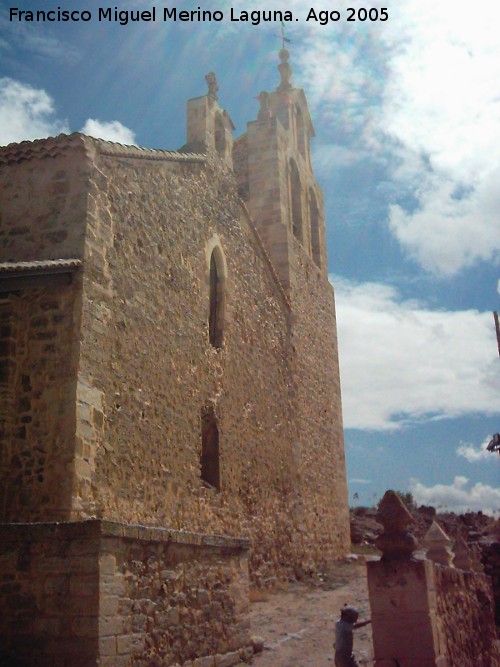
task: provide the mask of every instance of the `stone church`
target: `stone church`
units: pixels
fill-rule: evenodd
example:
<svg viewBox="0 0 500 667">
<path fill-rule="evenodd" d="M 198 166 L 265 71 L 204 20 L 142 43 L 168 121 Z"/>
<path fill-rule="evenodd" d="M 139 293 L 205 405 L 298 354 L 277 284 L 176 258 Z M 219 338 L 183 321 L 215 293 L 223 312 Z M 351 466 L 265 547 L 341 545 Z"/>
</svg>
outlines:
<svg viewBox="0 0 500 667">
<path fill-rule="evenodd" d="M 304 92 L 292 85 L 288 51 L 281 49 L 277 90 L 259 94 L 259 115 L 236 140 L 230 115 L 219 106 L 216 76 L 207 74 L 208 94 L 187 102 L 187 143 L 177 152 L 125 146 L 76 134 L 10 145 L 0 150 L 0 655 L 16 664 L 58 667 L 188 665 L 236 664 L 251 655 L 247 618 L 249 581 L 260 587 L 316 572 L 349 551 L 349 529 L 334 298 L 327 271 L 323 196 L 311 166 L 310 145 L 314 130 Z"/>
</svg>

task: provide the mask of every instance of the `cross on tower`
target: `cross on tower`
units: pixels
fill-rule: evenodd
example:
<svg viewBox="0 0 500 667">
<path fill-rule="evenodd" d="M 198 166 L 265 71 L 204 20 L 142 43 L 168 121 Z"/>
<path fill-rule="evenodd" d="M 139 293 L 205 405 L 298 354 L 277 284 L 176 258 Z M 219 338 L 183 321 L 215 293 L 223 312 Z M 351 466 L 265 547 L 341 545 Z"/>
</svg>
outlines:
<svg viewBox="0 0 500 667">
<path fill-rule="evenodd" d="M 286 37 L 285 36 L 285 28 L 284 21 L 281 21 L 281 36 L 277 35 L 273 35 L 276 37 L 282 40 L 282 49 L 285 49 L 285 43 L 290 43 L 293 41 Z"/>
</svg>

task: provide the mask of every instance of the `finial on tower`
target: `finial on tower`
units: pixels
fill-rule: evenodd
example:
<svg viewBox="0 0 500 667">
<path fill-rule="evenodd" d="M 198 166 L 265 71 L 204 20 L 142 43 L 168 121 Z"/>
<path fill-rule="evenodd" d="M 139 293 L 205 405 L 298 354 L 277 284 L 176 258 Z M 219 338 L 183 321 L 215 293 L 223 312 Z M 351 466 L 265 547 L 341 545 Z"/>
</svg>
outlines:
<svg viewBox="0 0 500 667">
<path fill-rule="evenodd" d="M 278 91 L 290 90 L 292 87 L 290 81 L 292 74 L 292 69 L 288 61 L 290 55 L 288 49 L 282 48 L 279 53 L 279 56 L 281 61 L 278 67 L 280 73 L 281 79 L 280 85 L 277 88 Z"/>
<path fill-rule="evenodd" d="M 207 96 L 208 96 L 210 102 L 216 102 L 218 99 L 218 95 L 217 93 L 219 88 L 216 76 L 214 72 L 209 72 L 205 77 L 206 82 L 208 87 L 208 92 Z"/>
<path fill-rule="evenodd" d="M 288 61 L 290 55 L 289 51 L 285 47 L 285 43 L 290 43 L 291 40 L 285 37 L 284 28 L 284 23 L 282 20 L 281 25 L 281 33 L 282 47 L 279 53 L 280 61 L 281 61 L 278 67 L 280 73 L 281 79 L 280 85 L 277 87 L 277 91 L 291 90 L 292 86 L 290 82 L 292 74 L 292 69 Z"/>
</svg>

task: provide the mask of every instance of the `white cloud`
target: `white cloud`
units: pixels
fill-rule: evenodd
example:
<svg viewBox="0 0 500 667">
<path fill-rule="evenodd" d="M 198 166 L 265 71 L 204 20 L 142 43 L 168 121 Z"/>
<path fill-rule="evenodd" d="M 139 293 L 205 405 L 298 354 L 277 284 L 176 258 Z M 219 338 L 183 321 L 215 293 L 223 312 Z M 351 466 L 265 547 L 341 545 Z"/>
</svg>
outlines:
<svg viewBox="0 0 500 667">
<path fill-rule="evenodd" d="M 488 451 L 487 448 L 492 436 L 490 436 L 477 448 L 470 444 L 463 444 L 458 447 L 456 451 L 457 455 L 464 457 L 471 463 L 485 461 L 494 462 L 498 455 Z"/>
<path fill-rule="evenodd" d="M 70 132 L 67 122 L 59 120 L 56 115 L 54 100 L 42 89 L 37 89 L 27 84 L 5 77 L 0 79 L 0 145 L 27 140 L 32 140 Z M 125 144 L 136 144 L 135 134 L 128 128 L 118 121 L 101 121 L 89 118 L 82 129 L 83 133 L 96 137 Z"/>
<path fill-rule="evenodd" d="M 460 416 L 476 413 L 493 414 L 500 412 L 500 380 L 495 337 L 490 314 L 476 311 L 436 311 L 414 301 L 404 301 L 393 287 L 375 283 L 357 284 L 335 277 L 332 281 L 336 290 L 337 318 L 345 426 L 350 428 L 388 430 L 399 428 L 408 422 Z"/>
<path fill-rule="evenodd" d="M 372 480 L 361 478 L 350 478 L 349 481 L 350 484 L 355 484 L 368 485 L 372 483 Z"/>
<path fill-rule="evenodd" d="M 102 121 L 95 119 L 88 119 L 81 131 L 85 134 L 91 136 L 109 141 L 130 145 L 134 145 L 136 142 L 135 133 L 118 121 Z"/>
<path fill-rule="evenodd" d="M 26 140 L 30 140 L 58 134 L 68 131 L 67 123 L 56 118 L 53 100 L 46 92 L 23 83 L 5 77 L 0 79 L 0 145 Z"/>
<path fill-rule="evenodd" d="M 428 487 L 413 478 L 411 482 L 411 490 L 418 504 L 430 505 L 447 509 L 459 513 L 470 511 L 482 511 L 490 515 L 499 517 L 500 511 L 500 489 L 478 482 L 467 488 L 469 483 L 468 477 L 456 476 L 452 484 L 438 484 Z"/>
<path fill-rule="evenodd" d="M 344 19 L 324 27 L 314 23 L 301 24 L 300 38 L 293 23 L 290 28 L 293 42 L 291 63 L 296 73 L 295 81 L 305 85 L 314 117 L 321 124 L 326 146 L 317 154 L 323 166 L 341 166 L 366 157 L 385 165 L 399 184 L 399 195 L 412 194 L 412 204 L 393 198 L 388 220 L 391 231 L 403 249 L 425 269 L 436 274 L 452 275 L 481 261 L 498 261 L 500 253 L 500 102 L 497 85 L 500 78 L 500 46 L 497 30 L 500 19 L 500 4 L 489 0 L 478 0 L 472 12 L 469 6 L 450 0 L 403 0 L 389 8 L 389 20 L 382 23 L 347 23 L 345 18 L 347 2 L 339 0 L 335 8 L 342 11 Z M 303 0 L 290 0 L 288 7 L 302 17 L 307 7 Z M 343 141 L 343 149 L 339 151 L 338 140 Z"/>
<path fill-rule="evenodd" d="M 437 274 L 451 275 L 466 267 L 472 266 L 479 260 L 492 261 L 500 257 L 500 190 L 498 186 L 500 179 L 500 166 L 482 178 L 480 182 L 462 197 L 457 198 L 456 193 L 461 183 L 448 177 L 440 176 L 428 178 L 423 189 L 418 195 L 419 208 L 414 212 L 408 214 L 402 207 L 394 205 L 390 208 L 389 225 L 390 229 L 415 260 L 425 269 Z"/>
<path fill-rule="evenodd" d="M 474 12 L 450 0 L 438 3 L 408 0 L 397 7 L 383 37 L 389 48 L 389 74 L 384 91 L 379 126 L 386 135 L 402 144 L 408 156 L 425 156 L 420 169 L 409 182 L 418 205 L 416 211 L 407 211 L 395 206 L 390 213 L 390 228 L 400 243 L 422 267 L 435 273 L 452 274 L 481 260 L 497 260 L 500 253 L 500 197 L 498 186 L 500 175 L 500 103 L 496 83 L 500 77 L 500 45 L 494 26 L 500 19 L 500 5 L 480 0 Z"/>
</svg>

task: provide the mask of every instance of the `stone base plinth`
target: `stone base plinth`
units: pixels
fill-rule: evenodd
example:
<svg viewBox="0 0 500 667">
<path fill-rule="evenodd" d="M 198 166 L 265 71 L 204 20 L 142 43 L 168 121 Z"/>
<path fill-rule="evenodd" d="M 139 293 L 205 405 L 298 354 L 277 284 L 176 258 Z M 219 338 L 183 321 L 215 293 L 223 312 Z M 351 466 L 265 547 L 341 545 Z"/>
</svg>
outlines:
<svg viewBox="0 0 500 667">
<path fill-rule="evenodd" d="M 123 524 L 98 520 L 70 523 L 0 524 L 0 664 L 45 667 L 119 667 L 138 665 L 206 664 L 199 660 L 220 654 L 235 658 L 248 656 L 250 642 L 248 616 L 248 542 L 244 540 Z"/>
</svg>

